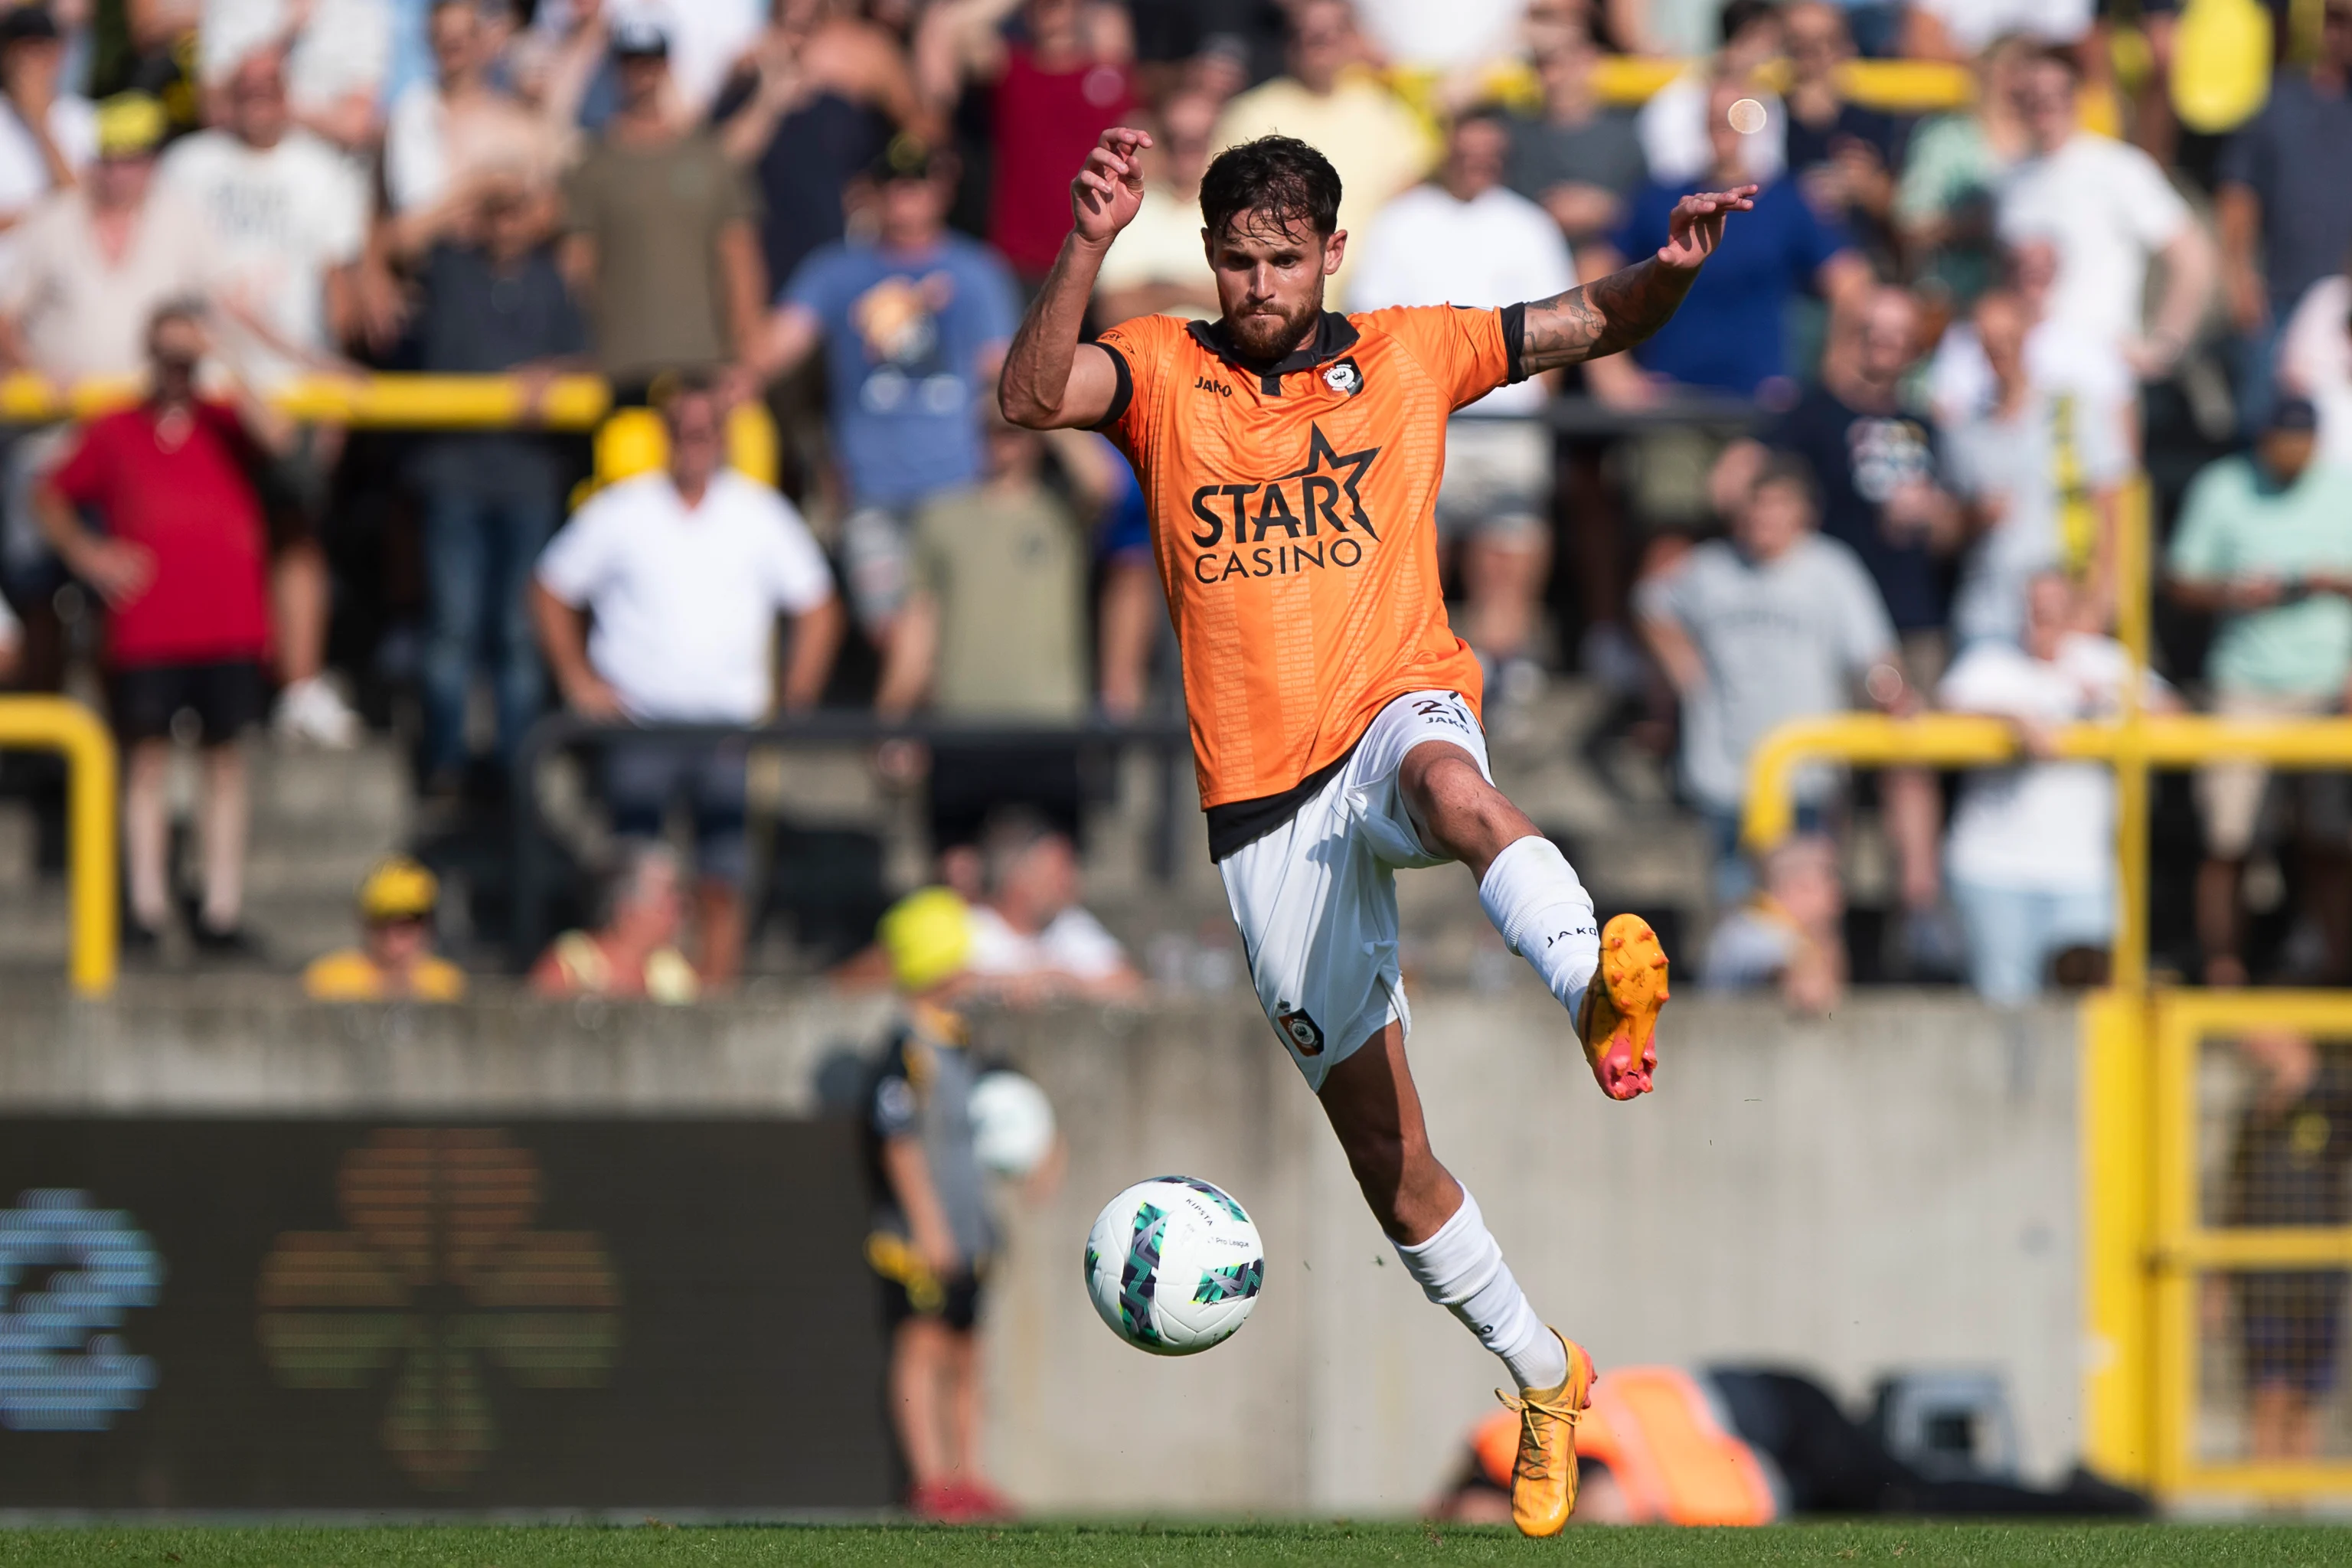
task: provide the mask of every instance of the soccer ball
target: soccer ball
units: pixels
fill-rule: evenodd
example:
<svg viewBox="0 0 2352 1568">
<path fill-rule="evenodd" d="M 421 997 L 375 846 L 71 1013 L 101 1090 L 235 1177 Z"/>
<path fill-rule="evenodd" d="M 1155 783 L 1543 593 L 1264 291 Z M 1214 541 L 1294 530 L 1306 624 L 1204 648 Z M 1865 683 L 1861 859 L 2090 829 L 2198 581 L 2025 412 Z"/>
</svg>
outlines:
<svg viewBox="0 0 2352 1568">
<path fill-rule="evenodd" d="M 1254 1307 L 1264 1276 L 1264 1251 L 1256 1227 L 1235 1200 L 1209 1182 L 1172 1174 L 1142 1182 L 1121 1192 L 1101 1211 L 1089 1235 L 1085 1254 L 1086 1280 L 1096 1309 L 1111 1330 L 1138 1349 L 1162 1355 L 1192 1354 L 1220 1343 L 1239 1329 Z"/>
</svg>

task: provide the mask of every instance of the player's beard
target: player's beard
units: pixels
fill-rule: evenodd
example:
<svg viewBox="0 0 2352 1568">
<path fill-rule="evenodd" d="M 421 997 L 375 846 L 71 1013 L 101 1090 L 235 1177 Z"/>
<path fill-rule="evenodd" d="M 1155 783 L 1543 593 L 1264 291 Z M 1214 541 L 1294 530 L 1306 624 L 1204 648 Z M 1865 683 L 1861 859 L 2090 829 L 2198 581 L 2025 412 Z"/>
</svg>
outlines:
<svg viewBox="0 0 2352 1568">
<path fill-rule="evenodd" d="M 1324 305 L 1319 287 L 1314 295 L 1287 314 L 1278 312 L 1271 300 L 1251 312 L 1228 319 L 1228 330 L 1235 348 L 1245 360 L 1261 364 L 1276 363 L 1300 346 L 1312 334 Z"/>
</svg>

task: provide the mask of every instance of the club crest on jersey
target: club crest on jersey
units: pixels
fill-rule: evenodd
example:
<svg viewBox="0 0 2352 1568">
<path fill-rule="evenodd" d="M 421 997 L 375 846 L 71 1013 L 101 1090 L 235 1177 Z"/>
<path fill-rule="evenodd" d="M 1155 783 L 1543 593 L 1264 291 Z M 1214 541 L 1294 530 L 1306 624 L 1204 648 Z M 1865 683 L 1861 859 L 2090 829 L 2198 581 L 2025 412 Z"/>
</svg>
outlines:
<svg viewBox="0 0 2352 1568">
<path fill-rule="evenodd" d="M 1333 391 L 1346 396 L 1353 396 L 1363 390 L 1364 380 L 1361 371 L 1352 357 L 1344 357 L 1331 363 L 1323 372 L 1323 381 Z"/>
<path fill-rule="evenodd" d="M 1303 1008 L 1292 1008 L 1285 1005 L 1279 1005 L 1274 1018 L 1275 1026 L 1293 1049 L 1301 1057 L 1313 1058 L 1322 1054 L 1325 1043 L 1322 1030 Z"/>
</svg>

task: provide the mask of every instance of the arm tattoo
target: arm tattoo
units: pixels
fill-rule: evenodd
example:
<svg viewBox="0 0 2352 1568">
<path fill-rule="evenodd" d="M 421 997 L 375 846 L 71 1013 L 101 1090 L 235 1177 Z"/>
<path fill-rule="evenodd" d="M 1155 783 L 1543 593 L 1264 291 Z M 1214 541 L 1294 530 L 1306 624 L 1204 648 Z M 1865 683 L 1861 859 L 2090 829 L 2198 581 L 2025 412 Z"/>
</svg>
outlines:
<svg viewBox="0 0 2352 1568">
<path fill-rule="evenodd" d="M 1621 352 L 1648 338 L 1671 317 L 1696 277 L 1696 270 L 1664 268 L 1652 258 L 1526 307 L 1521 364 L 1528 374 Z"/>
</svg>

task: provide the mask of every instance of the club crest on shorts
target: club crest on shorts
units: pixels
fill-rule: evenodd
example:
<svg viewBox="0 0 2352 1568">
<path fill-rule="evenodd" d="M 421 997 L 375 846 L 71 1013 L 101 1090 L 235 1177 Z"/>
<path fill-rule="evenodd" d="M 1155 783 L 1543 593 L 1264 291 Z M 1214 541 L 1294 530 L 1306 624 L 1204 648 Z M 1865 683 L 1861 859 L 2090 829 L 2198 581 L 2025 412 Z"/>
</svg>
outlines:
<svg viewBox="0 0 2352 1568">
<path fill-rule="evenodd" d="M 1280 1005 L 1274 1016 L 1274 1024 L 1294 1050 L 1302 1057 L 1312 1058 L 1322 1054 L 1326 1043 L 1321 1029 L 1304 1009 Z"/>
<path fill-rule="evenodd" d="M 1323 371 L 1323 379 L 1330 389 L 1343 395 L 1352 396 L 1363 390 L 1364 381 L 1361 371 L 1352 357 L 1344 357 L 1331 363 Z"/>
</svg>

